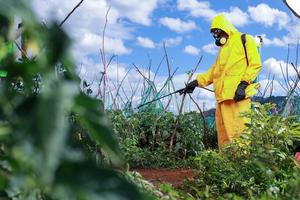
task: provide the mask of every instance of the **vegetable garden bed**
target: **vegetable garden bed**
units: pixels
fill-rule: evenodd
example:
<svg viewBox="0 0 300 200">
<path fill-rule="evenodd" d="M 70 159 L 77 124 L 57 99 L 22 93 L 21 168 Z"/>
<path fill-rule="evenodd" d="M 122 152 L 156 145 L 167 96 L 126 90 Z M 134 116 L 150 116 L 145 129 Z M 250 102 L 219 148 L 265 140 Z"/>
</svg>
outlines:
<svg viewBox="0 0 300 200">
<path fill-rule="evenodd" d="M 193 170 L 191 169 L 133 169 L 133 171 L 135 171 L 139 173 L 147 180 L 155 185 L 158 185 L 162 183 L 169 183 L 176 188 L 180 188 L 183 184 L 185 180 L 192 180 L 193 178 Z"/>
</svg>

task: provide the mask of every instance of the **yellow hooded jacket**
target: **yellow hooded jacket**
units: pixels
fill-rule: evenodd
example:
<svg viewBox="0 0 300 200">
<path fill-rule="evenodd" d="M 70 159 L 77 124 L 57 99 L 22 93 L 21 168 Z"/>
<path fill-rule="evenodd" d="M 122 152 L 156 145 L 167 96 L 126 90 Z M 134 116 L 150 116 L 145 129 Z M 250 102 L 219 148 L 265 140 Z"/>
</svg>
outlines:
<svg viewBox="0 0 300 200">
<path fill-rule="evenodd" d="M 249 63 L 248 67 L 247 64 L 246 57 L 243 45 L 241 39 L 241 34 L 226 18 L 223 14 L 219 14 L 213 19 L 211 29 L 215 28 L 219 28 L 225 32 L 229 35 L 227 42 L 220 48 L 218 56 L 215 62 L 207 72 L 203 74 L 198 74 L 197 79 L 199 86 L 204 87 L 210 85 L 212 82 L 214 85 L 214 89 L 217 103 L 221 103 L 223 101 L 233 99 L 237 87 L 241 81 L 246 81 L 250 84 L 246 90 L 246 98 L 251 96 L 256 93 L 257 84 L 253 84 L 253 82 L 257 76 L 262 66 L 256 43 L 253 37 L 247 34 L 246 37 L 246 49 Z"/>
</svg>

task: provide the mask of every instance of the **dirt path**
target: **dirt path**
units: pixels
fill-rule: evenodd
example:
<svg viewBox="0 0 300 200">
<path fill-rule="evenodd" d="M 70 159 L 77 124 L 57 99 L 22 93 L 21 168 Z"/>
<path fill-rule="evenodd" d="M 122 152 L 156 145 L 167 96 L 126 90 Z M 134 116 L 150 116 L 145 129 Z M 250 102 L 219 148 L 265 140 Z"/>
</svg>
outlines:
<svg viewBox="0 0 300 200">
<path fill-rule="evenodd" d="M 170 183 L 175 187 L 180 187 L 183 183 L 185 179 L 189 179 L 189 180 L 193 178 L 193 171 L 190 169 L 135 169 L 132 171 L 136 171 L 138 172 L 147 180 L 156 185 L 162 183 Z"/>
</svg>

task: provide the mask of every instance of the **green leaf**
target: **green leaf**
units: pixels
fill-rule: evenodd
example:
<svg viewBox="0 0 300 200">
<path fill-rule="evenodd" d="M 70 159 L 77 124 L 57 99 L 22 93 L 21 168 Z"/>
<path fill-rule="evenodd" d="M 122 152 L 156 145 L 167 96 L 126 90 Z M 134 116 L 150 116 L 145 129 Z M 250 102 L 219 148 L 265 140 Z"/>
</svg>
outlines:
<svg viewBox="0 0 300 200">
<path fill-rule="evenodd" d="M 74 83 L 66 81 L 58 81 L 55 77 L 51 76 L 45 82 L 45 88 L 41 95 L 37 97 L 33 97 L 22 103 L 17 109 L 19 116 L 17 120 L 12 122 L 17 130 L 17 132 L 13 133 L 16 138 L 18 138 L 17 143 L 18 144 L 14 150 L 15 156 L 32 166 L 34 166 L 44 183 L 50 183 L 52 180 L 52 175 L 61 159 L 68 134 L 69 125 L 67 116 L 71 109 L 75 95 L 78 93 L 78 88 Z M 34 153 L 35 150 L 38 153 Z"/>
<path fill-rule="evenodd" d="M 102 148 L 109 154 L 112 161 L 115 165 L 124 165 L 122 158 L 120 157 L 121 153 L 116 138 L 115 138 L 112 130 L 108 120 L 104 115 L 102 110 L 103 106 L 99 100 L 94 99 L 82 93 L 76 97 L 76 104 L 74 105 L 73 112 L 79 116 L 79 120 L 83 127 L 87 129 L 88 133 L 100 146 Z"/>
<path fill-rule="evenodd" d="M 122 199 L 126 200 L 141 199 L 145 200 L 150 199 L 138 191 L 137 187 L 133 185 L 126 180 L 122 174 L 112 170 L 100 168 L 96 167 L 95 164 L 89 161 L 77 163 L 71 162 L 63 162 L 56 172 L 55 176 L 57 177 L 56 184 L 54 189 L 50 195 L 58 199 L 71 199 L 94 200 L 109 200 Z"/>
</svg>

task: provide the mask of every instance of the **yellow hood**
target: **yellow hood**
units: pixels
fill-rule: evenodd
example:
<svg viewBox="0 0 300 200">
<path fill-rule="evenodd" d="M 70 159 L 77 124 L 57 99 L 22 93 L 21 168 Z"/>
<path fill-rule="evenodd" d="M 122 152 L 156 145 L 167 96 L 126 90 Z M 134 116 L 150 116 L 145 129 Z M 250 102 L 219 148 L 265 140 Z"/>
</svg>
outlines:
<svg viewBox="0 0 300 200">
<path fill-rule="evenodd" d="M 227 33 L 228 35 L 232 35 L 234 33 L 238 32 L 238 31 L 232 24 L 225 16 L 224 14 L 220 14 L 216 16 L 215 16 L 212 22 L 211 29 L 216 28 L 220 29 Z"/>
</svg>

